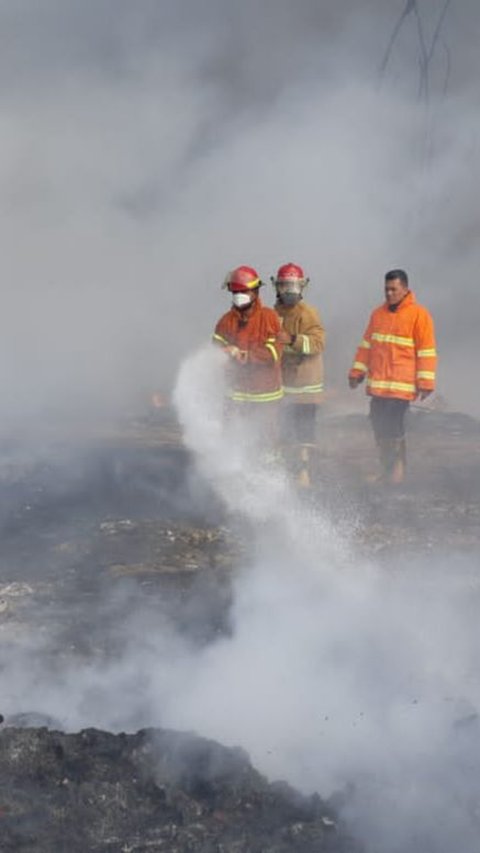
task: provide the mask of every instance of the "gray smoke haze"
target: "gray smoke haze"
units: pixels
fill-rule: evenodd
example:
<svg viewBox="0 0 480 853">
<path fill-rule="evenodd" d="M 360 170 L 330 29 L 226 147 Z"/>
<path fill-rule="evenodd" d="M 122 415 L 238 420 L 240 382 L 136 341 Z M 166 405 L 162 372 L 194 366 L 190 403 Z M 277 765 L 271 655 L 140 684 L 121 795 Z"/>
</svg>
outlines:
<svg viewBox="0 0 480 853">
<path fill-rule="evenodd" d="M 254 264 L 265 278 L 284 260 L 301 262 L 312 281 L 310 297 L 322 310 L 328 333 L 328 382 L 341 384 L 371 308 L 381 300 L 383 272 L 396 265 L 409 269 L 413 288 L 438 321 L 441 393 L 454 405 L 480 414 L 480 403 L 472 391 L 478 346 L 478 156 L 480 140 L 478 101 L 480 7 L 476 0 L 451 1 L 425 75 L 415 15 L 407 14 L 381 75 L 379 69 L 406 0 L 256 0 L 41 0 L 0 1 L 0 208 L 2 243 L 2 332 L 0 336 L 0 414 L 3 424 L 62 410 L 104 414 L 140 406 L 153 388 L 171 388 L 181 362 L 204 341 L 229 298 L 219 290 L 226 270 L 241 262 Z M 287 565 L 279 565 L 272 536 L 259 537 L 259 560 L 236 581 L 233 637 L 199 650 L 140 612 L 124 627 L 128 649 L 118 661 L 73 666 L 53 653 L 48 633 L 16 654 L 2 650 L 3 713 L 28 708 L 58 715 L 70 729 L 91 724 L 115 728 L 154 724 L 181 725 L 248 748 L 259 769 L 327 795 L 353 779 L 365 800 L 351 803 L 353 825 L 382 851 L 477 852 L 478 762 L 472 736 L 455 725 L 479 707 L 477 668 L 477 579 L 470 566 L 459 566 L 457 575 L 429 566 L 420 582 L 414 568 L 387 583 L 372 565 L 359 565 L 346 539 L 319 513 L 301 522 L 306 541 L 294 578 L 291 571 L 301 513 L 282 483 L 274 483 L 278 514 L 266 521 L 279 531 Z M 180 403 L 192 450 L 212 464 L 211 431 L 201 432 L 207 414 L 194 396 L 204 385 L 186 378 Z M 428 53 L 445 0 L 417 0 Z M 222 498 L 229 465 L 243 465 L 230 453 L 218 454 L 215 487 Z"/>
<path fill-rule="evenodd" d="M 440 389 L 453 404 L 478 412 L 478 403 L 471 399 L 471 371 L 477 339 L 477 268 L 478 46 L 479 9 L 475 2 L 450 2 L 428 66 L 428 91 L 421 73 L 421 45 L 413 12 L 406 16 L 380 80 L 379 70 L 395 25 L 405 7 L 404 0 L 330 3 L 307 0 L 225 2 L 218 0 L 61 2 L 57 0 L 0 4 L 0 128 L 0 211 L 2 230 L 2 330 L 0 350 L 3 419 L 54 410 L 113 411 L 141 403 L 153 388 L 169 388 L 182 357 L 204 340 L 228 301 L 218 288 L 226 270 L 241 261 L 256 265 L 265 278 L 286 258 L 302 263 L 313 281 L 310 298 L 322 309 L 329 334 L 329 382 L 341 383 L 371 307 L 380 300 L 383 272 L 399 264 L 410 270 L 413 287 L 437 319 L 441 356 Z M 418 0 L 427 51 L 430 47 L 444 3 Z"/>
<path fill-rule="evenodd" d="M 2 711 L 6 716 L 27 709 L 59 719 L 62 726 L 73 731 L 91 725 L 118 731 L 158 725 L 192 731 L 247 749 L 256 767 L 273 779 L 284 778 L 306 792 L 317 790 L 323 797 L 336 795 L 353 835 L 365 840 L 368 853 L 477 852 L 479 776 L 478 715 L 480 700 L 478 673 L 478 567 L 451 553 L 444 560 L 400 559 L 387 570 L 359 555 L 348 533 L 357 519 L 329 518 L 321 508 L 304 505 L 280 470 L 261 469 L 252 457 L 251 445 L 223 426 L 222 356 L 207 346 L 184 362 L 174 396 L 187 441 L 201 471 L 252 540 L 252 556 L 235 575 L 231 632 L 200 644 L 179 633 L 163 614 L 134 605 L 116 628 L 123 641 L 115 655 L 71 658 L 68 648 L 59 649 L 46 613 L 42 631 L 17 636 L 4 630 L 0 656 Z M 120 612 L 116 598 L 130 594 L 119 589 L 108 597 L 103 614 Z"/>
</svg>

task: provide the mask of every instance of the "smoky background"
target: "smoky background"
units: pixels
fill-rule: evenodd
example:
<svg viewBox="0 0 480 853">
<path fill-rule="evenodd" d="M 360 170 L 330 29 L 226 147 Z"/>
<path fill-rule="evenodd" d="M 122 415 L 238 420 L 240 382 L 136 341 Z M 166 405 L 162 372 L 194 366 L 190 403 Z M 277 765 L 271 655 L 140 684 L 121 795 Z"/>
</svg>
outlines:
<svg viewBox="0 0 480 853">
<path fill-rule="evenodd" d="M 382 298 L 383 276 L 388 267 L 405 266 L 417 295 L 436 319 L 440 358 L 439 389 L 451 406 L 480 414 L 472 385 L 478 347 L 477 242 L 479 11 L 476 2 L 433 0 L 373 2 L 294 0 L 176 0 L 19 1 L 14 5 L 0 1 L 0 176 L 1 258 L 0 412 L 4 430 L 73 416 L 77 423 L 143 410 L 153 389 L 171 391 L 183 360 L 208 339 L 215 321 L 230 303 L 220 287 L 226 271 L 239 263 L 253 264 L 266 280 L 287 259 L 301 263 L 312 283 L 307 297 L 320 308 L 327 330 L 327 388 L 341 388 L 370 311 Z M 116 599 L 110 584 L 93 612 L 100 635 L 107 613 L 119 630 L 123 653 L 111 661 L 72 661 L 53 633 L 55 604 L 38 613 L 38 637 L 3 644 L 0 660 L 5 690 L 3 713 L 29 709 L 57 716 L 68 731 L 92 724 L 115 730 L 157 724 L 196 729 L 231 744 L 243 743 L 262 772 L 329 795 L 353 778 L 363 799 L 352 804 L 351 823 L 382 851 L 414 849 L 477 850 L 477 572 L 473 560 L 402 564 L 396 580 L 377 578 L 377 565 L 361 565 L 347 538 L 321 514 L 308 517 L 280 490 L 272 501 L 269 479 L 258 494 L 258 505 L 280 508 L 259 537 L 259 559 L 235 582 L 234 636 L 193 650 L 171 625 L 133 605 L 132 585 Z M 223 498 L 235 460 L 231 441 L 222 455 L 213 441 L 202 388 L 215 385 L 214 352 L 183 381 L 180 411 L 193 439 L 188 446 L 214 470 L 213 490 Z M 60 544 L 84 536 L 72 494 L 91 504 L 91 484 L 98 484 L 96 458 L 67 450 L 47 479 L 47 519 L 65 510 Z M 98 511 L 122 514 L 117 497 L 134 466 L 118 469 Z M 51 568 L 35 556 L 31 585 L 41 584 Z M 290 570 L 297 557 L 299 530 L 308 544 L 301 554 L 302 580 Z M 230 507 L 241 519 L 252 509 L 251 482 L 246 481 L 248 501 Z M 158 510 L 159 479 L 148 485 L 149 513 Z M 14 459 L 7 445 L 1 462 L 23 469 L 25 449 Z M 214 502 L 197 481 L 195 504 Z M 35 474 L 39 459 L 35 445 L 28 460 Z M 20 517 L 25 501 L 20 489 L 14 515 Z"/>
<path fill-rule="evenodd" d="M 207 338 L 216 319 L 229 305 L 219 288 L 226 271 L 241 262 L 255 265 L 265 280 L 286 259 L 302 263 L 312 282 L 308 298 L 321 309 L 328 332 L 328 386 L 340 388 L 371 308 L 382 299 L 383 273 L 390 267 L 403 266 L 410 272 L 412 287 L 436 318 L 441 359 L 439 389 L 451 405 L 478 412 L 470 375 L 476 349 L 477 183 L 477 42 L 480 14 L 475 2 L 328 2 L 267 0 L 262 3 L 104 0 L 84 3 L 45 1 L 0 4 L 1 59 L 0 112 L 0 206 L 2 245 L 1 407 L 4 424 L 61 414 L 94 418 L 143 407 L 152 389 L 170 390 L 182 358 Z"/>
</svg>

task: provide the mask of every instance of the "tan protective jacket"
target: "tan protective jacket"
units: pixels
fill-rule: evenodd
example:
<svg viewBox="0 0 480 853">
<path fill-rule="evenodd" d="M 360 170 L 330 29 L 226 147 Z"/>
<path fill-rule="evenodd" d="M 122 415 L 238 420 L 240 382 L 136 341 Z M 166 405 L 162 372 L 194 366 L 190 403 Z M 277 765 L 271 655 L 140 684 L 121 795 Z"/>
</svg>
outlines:
<svg viewBox="0 0 480 853">
<path fill-rule="evenodd" d="M 325 344 L 325 332 L 318 311 L 312 306 L 302 301 L 292 307 L 287 307 L 276 301 L 275 309 L 282 321 L 283 327 L 288 334 L 297 336 L 292 346 L 286 345 L 283 352 L 282 363 L 282 371 L 284 395 L 287 402 L 317 404 L 321 402 L 323 391 L 323 352 Z"/>
</svg>

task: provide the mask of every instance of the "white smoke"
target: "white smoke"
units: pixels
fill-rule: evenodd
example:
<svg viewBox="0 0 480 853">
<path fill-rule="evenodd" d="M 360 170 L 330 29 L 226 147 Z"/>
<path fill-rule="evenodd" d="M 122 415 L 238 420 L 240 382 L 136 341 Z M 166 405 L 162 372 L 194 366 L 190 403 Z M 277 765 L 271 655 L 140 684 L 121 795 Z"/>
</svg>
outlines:
<svg viewBox="0 0 480 853">
<path fill-rule="evenodd" d="M 344 792 L 343 814 L 349 819 L 353 834 L 367 839 L 370 850 L 386 853 L 425 850 L 450 853 L 459 837 L 464 853 L 477 853 L 478 819 L 475 805 L 479 782 L 476 716 L 480 701 L 477 660 L 479 583 L 472 567 L 452 557 L 441 566 L 407 560 L 386 571 L 359 557 L 345 532 L 355 519 L 341 524 L 295 494 L 281 467 L 259 466 L 247 436 L 225 424 L 223 416 L 223 356 L 212 348 L 189 357 L 182 368 L 174 395 L 185 438 L 202 472 L 224 501 L 237 530 L 243 531 L 250 555 L 233 580 L 232 633 L 199 648 L 183 637 L 161 616 L 135 609 L 118 630 L 123 639 L 122 651 L 110 661 L 93 660 L 73 665 L 66 652 L 63 662 L 47 633 L 24 642 L 24 650 L 6 645 L 2 654 L 3 714 L 26 708 L 58 717 L 67 730 L 90 725 L 116 730 L 158 725 L 190 730 L 247 749 L 255 766 L 272 779 L 283 778 L 306 792 L 316 790 L 324 797 Z"/>
<path fill-rule="evenodd" d="M 0 24 L 6 40 L 0 63 L 7 86 L 1 87 L 0 205 L 3 315 L 6 319 L 0 340 L 1 415 L 14 421 L 74 409 L 74 416 L 142 406 L 156 386 L 169 390 L 182 357 L 208 336 L 214 316 L 222 311 L 218 286 L 227 270 L 239 262 L 254 264 L 265 278 L 288 258 L 303 264 L 312 281 L 311 299 L 324 313 L 328 336 L 328 385 L 342 384 L 370 309 L 382 298 L 382 277 L 388 267 L 406 266 L 415 289 L 437 319 L 440 342 L 440 387 L 451 402 L 474 411 L 478 404 L 471 394 L 476 336 L 475 312 L 464 307 L 475 305 L 478 261 L 476 160 L 478 133 L 476 102 L 478 4 L 451 3 L 430 68 L 429 102 L 418 98 L 418 39 L 413 12 L 401 29 L 380 85 L 378 67 L 404 2 L 323 4 L 312 0 L 224 3 L 214 0 L 132 4 L 110 0 L 77 4 L 45 0 L 41 16 L 31 2 L 17 8 L 0 1 Z M 428 44 L 432 37 L 444 0 L 417 2 Z"/>
<path fill-rule="evenodd" d="M 272 778 L 283 777 L 301 788 L 329 795 L 351 783 L 358 788 L 347 809 L 356 827 L 383 851 L 411 849 L 415 837 L 437 850 L 451 851 L 452 840 L 462 829 L 462 849 L 475 850 L 475 822 L 469 814 L 472 778 L 478 786 L 477 755 L 473 759 L 473 769 L 464 776 L 465 736 L 459 720 L 476 712 L 480 698 L 475 657 L 478 630 L 471 595 L 478 604 L 478 585 L 472 572 L 461 566 L 458 575 L 449 573 L 446 566 L 402 565 L 401 570 L 388 575 L 356 557 L 341 531 L 322 512 L 302 503 L 284 480 L 280 496 L 274 479 L 255 476 L 246 443 L 235 445 L 235 455 L 222 434 L 219 408 L 215 416 L 216 430 L 211 430 L 212 401 L 221 385 L 212 370 L 214 355 L 200 354 L 183 365 L 175 397 L 187 442 L 191 441 L 203 470 L 219 488 L 233 513 L 255 530 L 258 558 L 236 579 L 232 636 L 205 649 L 175 694 L 161 704 L 168 719 L 181 727 L 193 727 L 226 743 L 245 746 L 255 764 Z M 256 508 L 261 504 L 273 525 L 265 528 Z M 445 821 L 444 812 L 450 808 L 451 820 Z M 243 464 L 238 466 L 239 449 L 243 454 Z"/>
<path fill-rule="evenodd" d="M 158 384 L 168 386 L 183 354 L 206 337 L 222 307 L 219 286 L 226 269 L 240 262 L 254 263 L 265 278 L 283 260 L 302 262 L 312 280 L 311 298 L 324 312 L 329 339 L 327 383 L 342 381 L 371 306 L 381 299 L 382 275 L 389 266 L 407 266 L 414 288 L 438 320 L 441 390 L 455 404 L 478 411 L 476 396 L 478 219 L 477 3 L 452 4 L 433 65 L 429 105 L 417 98 L 418 64 L 413 15 L 403 30 L 380 90 L 376 72 L 391 30 L 405 3 L 329 4 L 302 0 L 259 3 L 62 3 L 52 0 L 39 10 L 0 2 L 0 18 L 6 37 L 0 60 L 3 73 L 0 163 L 2 254 L 1 416 L 22 423 L 49 407 L 92 413 L 136 402 Z M 2 657 L 3 713 L 29 707 L 57 716 L 72 730 L 89 724 L 116 729 L 158 723 L 186 727 L 247 748 L 260 770 L 326 796 L 352 782 L 358 787 L 348 808 L 354 830 L 376 838 L 378 851 L 477 852 L 478 757 L 470 728 L 457 725 L 478 709 L 477 646 L 478 581 L 470 567 L 445 556 L 445 565 L 405 564 L 387 576 L 357 556 L 347 535 L 356 518 L 333 519 L 297 498 L 281 470 L 255 468 L 241 433 L 223 430 L 221 356 L 205 351 L 184 364 L 175 395 L 188 446 L 252 546 L 253 558 L 235 580 L 232 636 L 197 651 L 164 624 L 133 612 L 128 650 L 113 664 L 62 662 L 51 648 L 48 629 L 14 652 L 4 631 Z M 443 2 L 418 4 L 430 38 Z M 447 91 L 442 91 L 448 57 L 452 70 Z"/>
</svg>

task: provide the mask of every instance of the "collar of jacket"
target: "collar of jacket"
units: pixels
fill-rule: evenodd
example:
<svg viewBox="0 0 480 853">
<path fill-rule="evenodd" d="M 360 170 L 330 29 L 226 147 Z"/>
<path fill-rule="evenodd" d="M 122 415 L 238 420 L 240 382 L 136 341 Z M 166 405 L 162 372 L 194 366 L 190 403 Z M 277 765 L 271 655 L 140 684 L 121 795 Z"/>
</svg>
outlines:
<svg viewBox="0 0 480 853">
<path fill-rule="evenodd" d="M 408 290 L 405 296 L 398 305 L 395 312 L 390 313 L 396 313 L 406 307 L 410 306 L 416 302 L 415 295 L 412 290 Z M 384 308 L 388 311 L 390 310 L 389 303 L 385 301 Z"/>
</svg>

